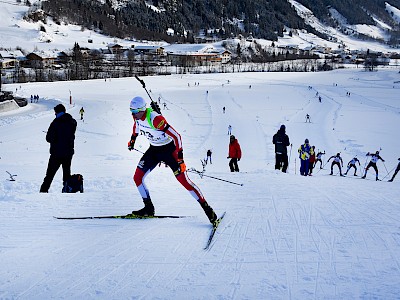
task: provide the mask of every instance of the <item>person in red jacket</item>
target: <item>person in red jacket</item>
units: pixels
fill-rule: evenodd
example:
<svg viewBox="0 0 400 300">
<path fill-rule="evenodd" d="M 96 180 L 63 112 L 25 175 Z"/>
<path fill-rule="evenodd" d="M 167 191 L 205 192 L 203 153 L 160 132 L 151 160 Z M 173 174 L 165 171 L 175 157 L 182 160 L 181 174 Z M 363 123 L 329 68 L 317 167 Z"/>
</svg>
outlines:
<svg viewBox="0 0 400 300">
<path fill-rule="evenodd" d="M 229 166 L 232 173 L 233 172 L 239 172 L 238 161 L 240 161 L 242 155 L 240 145 L 234 135 L 231 135 L 230 138 L 228 158 L 230 158 Z"/>
</svg>

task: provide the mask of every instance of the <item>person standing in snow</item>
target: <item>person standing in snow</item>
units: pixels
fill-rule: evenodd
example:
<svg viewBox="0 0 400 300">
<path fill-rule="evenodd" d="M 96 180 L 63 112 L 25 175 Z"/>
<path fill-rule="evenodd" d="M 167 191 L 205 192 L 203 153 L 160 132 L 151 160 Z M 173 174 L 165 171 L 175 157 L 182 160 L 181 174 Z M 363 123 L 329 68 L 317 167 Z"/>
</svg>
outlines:
<svg viewBox="0 0 400 300">
<path fill-rule="evenodd" d="M 334 156 L 332 156 L 328 159 L 327 163 L 328 162 L 332 159 L 333 159 L 331 166 L 331 170 L 330 175 L 333 175 L 333 169 L 334 165 L 337 165 L 339 169 L 340 175 L 341 176 L 343 176 L 342 172 L 341 167 L 343 167 L 343 161 L 340 155 L 340 153 L 338 153 Z"/>
<path fill-rule="evenodd" d="M 307 140 L 306 138 L 304 144 L 300 146 L 298 150 L 300 161 L 300 174 L 303 176 L 307 176 L 309 172 L 309 161 L 310 157 L 313 152 L 313 150 L 310 145 L 308 138 Z"/>
<path fill-rule="evenodd" d="M 232 127 L 230 124 L 228 127 L 228 135 L 231 135 L 232 133 Z"/>
<path fill-rule="evenodd" d="M 312 172 L 314 167 L 316 158 L 315 155 L 315 146 L 311 146 L 312 150 L 310 154 L 309 165 L 309 174 L 307 175 L 312 176 Z"/>
<path fill-rule="evenodd" d="M 285 125 L 281 125 L 280 128 L 274 136 L 272 141 L 275 146 L 275 158 L 276 160 L 275 165 L 275 169 L 278 170 L 282 169 L 282 172 L 286 172 L 288 165 L 288 161 L 287 148 L 290 144 L 289 138 L 285 131 L 286 128 Z"/>
<path fill-rule="evenodd" d="M 84 110 L 83 107 L 82 107 L 79 112 L 80 113 L 80 117 L 82 117 L 79 119 L 83 121 Z"/>
<path fill-rule="evenodd" d="M 209 159 L 210 163 L 211 164 L 212 164 L 212 160 L 211 155 L 212 157 L 212 152 L 210 148 L 209 150 L 207 150 L 206 164 L 207 164 Z"/>
<path fill-rule="evenodd" d="M 311 122 L 310 119 L 310 115 L 308 114 L 306 114 L 306 123 L 309 122 L 310 123 Z"/>
<path fill-rule="evenodd" d="M 63 187 L 65 187 L 67 181 L 71 175 L 71 163 L 74 152 L 74 143 L 77 124 L 76 120 L 71 115 L 67 113 L 65 107 L 61 104 L 59 104 L 53 108 L 56 116 L 50 125 L 46 135 L 46 140 L 50 145 L 50 156 L 46 173 L 46 175 L 40 188 L 40 193 L 47 193 L 54 178 L 60 166 L 62 166 L 63 172 Z"/>
<path fill-rule="evenodd" d="M 325 153 L 325 152 L 326 151 L 322 152 L 319 151 L 316 156 L 316 161 L 315 159 L 314 167 L 316 166 L 317 162 L 320 162 L 320 169 L 323 169 L 322 159 L 322 155 L 326 154 Z"/>
<path fill-rule="evenodd" d="M 360 160 L 359 162 L 358 158 L 354 157 L 350 162 L 349 160 L 347 167 L 347 171 L 345 173 L 346 176 L 347 174 L 351 168 L 354 168 L 355 169 L 354 174 L 354 176 L 357 176 L 356 172 L 357 172 L 356 162 L 357 164 L 357 161 L 360 167 Z"/>
<path fill-rule="evenodd" d="M 183 147 L 180 134 L 169 124 L 163 116 L 155 111 L 158 105 L 152 101 L 151 108 L 146 107 L 146 102 L 142 97 L 138 96 L 132 99 L 130 103 L 130 110 L 134 121 L 133 130 L 130 141 L 128 143 L 128 149 L 133 151 L 136 139 L 140 134 L 145 136 L 148 140 L 150 145 L 141 158 L 137 166 L 133 179 L 143 200 L 145 207 L 136 211 L 132 211 L 132 215 L 147 216 L 152 216 L 156 213 L 151 199 L 149 191 L 146 186 L 144 180 L 147 175 L 162 161 L 170 167 L 179 183 L 190 192 L 194 199 L 198 201 L 211 223 L 214 224 L 217 219 L 217 215 L 207 202 L 198 187 L 187 177 L 186 166 L 183 159 Z"/>
<path fill-rule="evenodd" d="M 391 179 L 387 181 L 389 182 L 393 182 L 394 179 L 397 174 L 400 170 L 400 158 L 398 158 L 399 162 L 395 171 Z"/>
<path fill-rule="evenodd" d="M 378 175 L 378 171 L 377 164 L 376 164 L 379 159 L 382 160 L 383 163 L 385 160 L 384 161 L 380 155 L 379 156 L 379 151 L 376 151 L 375 154 L 367 152 L 366 156 L 371 156 L 371 159 L 365 170 L 365 172 L 364 176 L 361 177 L 364 179 L 365 179 L 369 168 L 371 167 L 375 170 L 376 174 L 376 181 L 378 181 L 379 180 Z"/>
<path fill-rule="evenodd" d="M 239 172 L 238 161 L 240 161 L 242 154 L 240 145 L 234 135 L 231 135 L 230 138 L 229 146 L 228 159 L 230 158 L 229 165 L 231 173 L 232 172 Z"/>
</svg>

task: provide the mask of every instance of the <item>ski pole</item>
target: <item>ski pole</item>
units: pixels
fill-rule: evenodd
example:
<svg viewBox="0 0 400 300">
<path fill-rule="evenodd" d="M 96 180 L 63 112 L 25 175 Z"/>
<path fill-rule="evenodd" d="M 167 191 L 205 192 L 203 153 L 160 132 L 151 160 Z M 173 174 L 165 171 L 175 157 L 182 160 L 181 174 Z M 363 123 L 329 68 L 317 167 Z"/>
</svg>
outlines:
<svg viewBox="0 0 400 300">
<path fill-rule="evenodd" d="M 215 177 L 211 176 L 205 175 L 201 172 L 192 168 L 192 169 L 186 171 L 189 172 L 198 174 L 202 179 L 203 176 L 206 177 L 218 180 L 229 183 L 241 186 L 243 186 L 243 184 L 239 183 L 237 183 L 230 181 Z"/>
<path fill-rule="evenodd" d="M 384 162 L 383 163 L 383 164 L 387 173 L 384 178 L 388 175 L 389 175 L 389 173 Z"/>
<path fill-rule="evenodd" d="M 388 172 L 381 180 L 385 179 L 396 167 L 396 166 Z"/>
<path fill-rule="evenodd" d="M 316 173 L 317 175 L 320 171 L 321 170 L 327 165 L 329 161 L 329 159 L 322 167 L 322 169 L 320 168 Z"/>
<path fill-rule="evenodd" d="M 383 163 L 383 164 L 387 172 L 388 172 L 387 168 L 384 162 Z"/>
<path fill-rule="evenodd" d="M 142 154 L 143 154 L 145 153 L 135 148 L 132 149 Z"/>
<path fill-rule="evenodd" d="M 367 154 L 366 160 L 364 165 L 364 169 L 365 171 L 366 167 L 368 159 L 368 155 Z"/>
<path fill-rule="evenodd" d="M 14 177 L 18 175 L 12 175 L 10 172 L 6 171 L 6 173 L 8 173 L 10 177 L 9 181 L 15 181 Z"/>
</svg>

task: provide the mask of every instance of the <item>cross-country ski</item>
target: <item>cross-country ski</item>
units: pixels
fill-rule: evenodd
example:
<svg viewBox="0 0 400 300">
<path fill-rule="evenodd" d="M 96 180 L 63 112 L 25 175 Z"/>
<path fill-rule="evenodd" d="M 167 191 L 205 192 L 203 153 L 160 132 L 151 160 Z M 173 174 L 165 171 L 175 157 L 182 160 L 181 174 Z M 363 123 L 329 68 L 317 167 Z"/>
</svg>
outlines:
<svg viewBox="0 0 400 300">
<path fill-rule="evenodd" d="M 212 227 L 209 238 L 208 239 L 205 248 L 204 246 L 204 250 L 208 250 L 213 240 L 215 234 L 220 224 L 226 213 L 225 211 L 215 222 L 216 223 L 212 224 Z"/>
<path fill-rule="evenodd" d="M 144 216 L 129 214 L 127 215 L 121 215 L 101 216 L 94 216 L 74 217 L 58 217 L 56 216 L 53 218 L 58 219 L 69 220 L 90 219 L 153 219 L 174 218 L 186 218 L 186 216 L 166 215 L 162 215 Z"/>
</svg>

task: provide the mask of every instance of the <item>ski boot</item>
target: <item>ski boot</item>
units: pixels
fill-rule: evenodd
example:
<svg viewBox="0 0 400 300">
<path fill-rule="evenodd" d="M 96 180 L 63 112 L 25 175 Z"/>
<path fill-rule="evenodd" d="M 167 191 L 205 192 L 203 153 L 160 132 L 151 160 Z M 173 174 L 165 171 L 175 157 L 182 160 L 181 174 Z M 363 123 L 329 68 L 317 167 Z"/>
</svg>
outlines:
<svg viewBox="0 0 400 300">
<path fill-rule="evenodd" d="M 154 216 L 155 212 L 154 206 L 153 205 L 151 201 L 152 200 L 145 200 L 143 201 L 145 206 L 141 209 L 136 211 L 132 211 L 132 215 L 141 216 Z"/>
<path fill-rule="evenodd" d="M 208 204 L 205 200 L 202 204 L 201 202 L 200 204 L 208 218 L 212 225 L 214 226 L 216 221 L 217 221 L 217 216 L 214 211 Z"/>
</svg>

